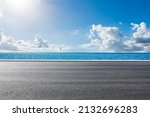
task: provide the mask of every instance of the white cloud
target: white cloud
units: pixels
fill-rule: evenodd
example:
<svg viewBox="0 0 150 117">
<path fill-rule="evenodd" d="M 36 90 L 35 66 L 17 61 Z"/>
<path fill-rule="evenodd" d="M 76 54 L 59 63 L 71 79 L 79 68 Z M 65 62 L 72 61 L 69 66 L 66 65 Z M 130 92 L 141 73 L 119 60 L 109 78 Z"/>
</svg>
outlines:
<svg viewBox="0 0 150 117">
<path fill-rule="evenodd" d="M 33 52 L 41 52 L 56 51 L 67 51 L 71 48 L 70 47 L 62 44 L 49 44 L 49 42 L 43 39 L 41 35 L 38 34 L 34 36 L 36 37 L 31 41 L 20 40 L 16 40 L 12 38 L 6 36 L 6 34 L 5 36 L 1 30 L 0 32 L 0 51 L 18 51 Z"/>
<path fill-rule="evenodd" d="M 81 47 L 75 46 L 71 47 L 67 45 L 59 44 L 52 44 L 47 41 L 48 40 L 43 39 L 41 35 L 37 34 L 37 36 L 36 34 L 33 40 L 17 40 L 7 36 L 2 32 L 4 31 L 0 31 L 0 51 L 22 51 L 31 52 L 36 51 L 41 52 L 48 51 L 46 52 L 53 51 L 68 51 L 72 50 L 79 51 L 90 51 L 109 52 L 150 52 L 150 30 L 146 24 L 146 23 L 143 22 L 139 24 L 131 23 L 132 28 L 133 32 L 132 34 L 127 36 L 122 33 L 118 27 L 108 27 L 100 25 L 92 25 L 91 29 L 90 29 L 88 37 L 90 41 L 89 43 L 85 43 L 81 45 L 79 46 Z M 74 31 L 77 32 L 78 32 L 78 30 Z"/>
<path fill-rule="evenodd" d="M 87 49 L 89 51 L 98 51 L 99 49 L 100 40 L 98 39 L 91 39 L 91 42 L 86 44 L 81 45 L 81 48 Z"/>
<path fill-rule="evenodd" d="M 146 23 L 145 22 L 141 22 L 143 23 L 137 24 L 131 23 L 132 27 L 132 30 L 135 32 L 131 35 L 133 36 L 129 38 L 131 39 L 126 42 L 125 41 L 125 45 L 127 45 L 129 50 L 132 51 L 136 50 L 141 51 L 145 51 L 149 52 L 150 50 L 150 30 L 148 28 Z"/>
<path fill-rule="evenodd" d="M 132 23 L 130 24 L 134 27 L 132 28 L 135 32 L 133 34 L 133 38 L 135 39 L 137 43 L 150 43 L 150 31 L 147 26 L 146 23 L 142 22 L 143 23 L 137 24 Z"/>
<path fill-rule="evenodd" d="M 123 37 L 120 31 L 117 27 L 105 27 L 101 25 L 92 25 L 92 27 L 89 34 L 89 38 L 91 39 L 91 42 L 87 44 L 83 44 L 82 47 L 89 47 L 98 46 L 96 47 L 100 50 L 98 51 L 116 51 L 120 50 L 121 52 L 122 48 L 122 41 Z"/>
<path fill-rule="evenodd" d="M 90 43 L 86 43 L 80 46 L 85 49 L 90 49 L 88 48 L 93 49 L 94 47 L 95 51 L 118 52 L 126 52 L 124 51 L 133 52 L 138 51 L 149 52 L 150 50 L 150 31 L 147 26 L 146 23 L 142 22 L 143 23 L 137 24 L 131 23 L 132 29 L 134 31 L 132 35 L 130 36 L 126 36 L 122 34 L 119 28 L 115 27 L 105 27 L 101 25 L 92 25 L 92 27 L 89 32 L 89 36 L 88 36 L 90 40 Z"/>
<path fill-rule="evenodd" d="M 16 46 L 13 44 L 14 40 L 9 37 L 5 36 L 1 30 L 0 31 L 0 50 L 3 51 L 17 51 L 18 50 Z"/>
<path fill-rule="evenodd" d="M 36 48 L 48 48 L 49 46 L 48 42 L 47 41 L 43 39 L 41 35 L 37 34 L 36 36 L 35 34 L 35 40 L 34 38 L 33 44 L 35 47 Z"/>
</svg>

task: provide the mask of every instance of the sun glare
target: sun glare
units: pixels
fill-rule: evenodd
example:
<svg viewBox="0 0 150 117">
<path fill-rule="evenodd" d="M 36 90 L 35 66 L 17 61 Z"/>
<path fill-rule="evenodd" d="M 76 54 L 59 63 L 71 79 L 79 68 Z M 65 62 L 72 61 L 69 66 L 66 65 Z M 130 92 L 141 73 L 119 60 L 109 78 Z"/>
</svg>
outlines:
<svg viewBox="0 0 150 117">
<path fill-rule="evenodd" d="M 9 25 L 14 26 L 14 25 L 19 27 L 24 26 L 28 26 L 30 24 L 34 24 L 38 22 L 39 21 L 45 21 L 43 22 L 50 20 L 48 21 L 52 21 L 54 16 L 54 9 L 53 5 L 49 4 L 47 6 L 47 2 L 43 0 L 44 1 L 40 0 L 0 0 L 0 7 L 1 5 L 0 10 L 2 9 L 4 11 L 0 13 L 1 18 L 3 14 L 3 18 L 5 18 L 5 20 Z M 52 18 L 50 17 L 49 19 L 49 15 L 53 16 Z"/>
<path fill-rule="evenodd" d="M 10 14 L 17 15 L 24 15 L 32 13 L 36 6 L 36 1 L 39 1 L 37 0 L 5 0 L 5 6 Z"/>
<path fill-rule="evenodd" d="M 30 8 L 31 2 L 33 0 L 6 0 L 6 4 L 9 8 L 19 10 L 24 10 L 28 8 L 29 6 Z"/>
</svg>

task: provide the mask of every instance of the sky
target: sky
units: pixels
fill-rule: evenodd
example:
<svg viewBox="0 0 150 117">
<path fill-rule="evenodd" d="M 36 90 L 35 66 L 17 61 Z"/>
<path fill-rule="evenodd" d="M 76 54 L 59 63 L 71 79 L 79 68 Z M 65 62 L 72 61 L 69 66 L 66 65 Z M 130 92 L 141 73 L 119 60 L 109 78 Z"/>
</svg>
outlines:
<svg viewBox="0 0 150 117">
<path fill-rule="evenodd" d="M 88 0 L 0 0 L 0 51 L 25 51 L 29 52 L 33 51 L 40 52 L 50 51 L 77 52 L 150 52 L 150 12 L 150 1 L 148 0 Z"/>
</svg>

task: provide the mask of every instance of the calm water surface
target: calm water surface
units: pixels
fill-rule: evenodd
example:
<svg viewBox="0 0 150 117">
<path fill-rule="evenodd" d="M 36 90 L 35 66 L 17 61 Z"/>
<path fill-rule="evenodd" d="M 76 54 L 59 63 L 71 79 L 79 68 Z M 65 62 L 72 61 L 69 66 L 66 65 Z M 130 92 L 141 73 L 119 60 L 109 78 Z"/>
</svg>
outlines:
<svg viewBox="0 0 150 117">
<path fill-rule="evenodd" d="M 150 53 L 61 53 L 57 52 L 55 53 L 49 52 L 45 52 L 43 53 L 0 53 L 0 59 L 3 60 L 24 60 L 22 59 L 29 60 L 150 60 Z"/>
</svg>

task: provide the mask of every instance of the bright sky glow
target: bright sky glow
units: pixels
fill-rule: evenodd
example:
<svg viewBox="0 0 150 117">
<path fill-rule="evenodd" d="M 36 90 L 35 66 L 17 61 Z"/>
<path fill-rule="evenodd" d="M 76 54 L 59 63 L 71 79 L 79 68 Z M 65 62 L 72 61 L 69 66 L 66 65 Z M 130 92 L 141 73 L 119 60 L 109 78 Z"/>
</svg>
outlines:
<svg viewBox="0 0 150 117">
<path fill-rule="evenodd" d="M 14 18 L 19 18 L 24 17 L 22 18 L 29 17 L 33 17 L 36 12 L 37 9 L 36 9 L 39 2 L 36 0 L 3 0 L 3 6 L 4 12 L 8 18 L 10 16 Z"/>
<path fill-rule="evenodd" d="M 21 11 L 19 10 L 24 11 L 29 9 L 27 8 L 30 8 L 32 4 L 32 0 L 6 0 L 6 2 L 5 0 L 6 4 L 10 9 L 15 11 L 16 12 Z"/>
</svg>

